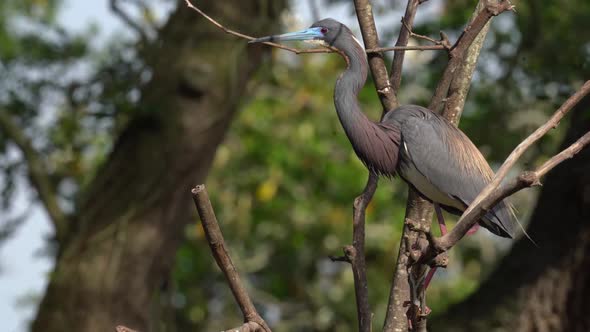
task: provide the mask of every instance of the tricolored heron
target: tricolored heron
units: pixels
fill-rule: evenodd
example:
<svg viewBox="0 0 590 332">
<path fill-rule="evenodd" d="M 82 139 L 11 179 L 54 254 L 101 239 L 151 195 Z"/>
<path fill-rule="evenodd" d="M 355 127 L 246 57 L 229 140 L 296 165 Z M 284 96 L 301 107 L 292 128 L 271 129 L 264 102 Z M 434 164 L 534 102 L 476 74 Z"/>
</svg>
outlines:
<svg viewBox="0 0 590 332">
<path fill-rule="evenodd" d="M 324 19 L 315 23 L 309 28 L 301 31 L 259 38 L 250 42 L 283 41 L 295 40 L 306 41 L 317 41 L 338 49 L 346 61 L 347 68 L 336 81 L 334 96 L 335 107 L 341 124 L 357 155 L 369 170 L 380 175 L 393 176 L 397 174 L 429 201 L 434 203 L 441 222 L 440 207 L 453 214 L 460 215 L 491 180 L 494 173 L 481 153 L 464 133 L 439 115 L 424 107 L 413 105 L 401 106 L 386 114 L 381 122 L 375 123 L 370 120 L 361 112 L 357 97 L 359 91 L 364 85 L 367 78 L 368 63 L 364 49 L 348 27 L 334 19 Z M 503 201 L 495 206 L 480 220 L 479 224 L 498 236 L 510 238 L 514 237 L 518 223 L 510 205 Z"/>
</svg>

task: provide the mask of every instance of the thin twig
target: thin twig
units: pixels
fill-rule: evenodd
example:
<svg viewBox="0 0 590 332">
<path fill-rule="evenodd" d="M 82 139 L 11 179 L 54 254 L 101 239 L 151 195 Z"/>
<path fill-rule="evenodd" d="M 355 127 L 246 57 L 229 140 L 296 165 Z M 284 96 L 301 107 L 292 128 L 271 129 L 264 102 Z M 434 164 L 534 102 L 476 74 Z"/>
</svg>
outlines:
<svg viewBox="0 0 590 332">
<path fill-rule="evenodd" d="M 387 47 L 371 48 L 365 49 L 366 53 L 377 53 L 391 51 L 408 51 L 412 50 L 416 51 L 437 50 L 445 50 L 445 47 L 441 45 L 412 45 L 410 46 L 397 46 Z"/>
<path fill-rule="evenodd" d="M 199 185 L 191 190 L 193 199 L 201 220 L 205 234 L 212 252 L 217 264 L 224 274 L 235 298 L 243 314 L 245 323 L 255 323 L 261 327 L 263 332 L 271 332 L 270 328 L 258 313 L 243 284 L 227 250 L 223 236 L 218 224 L 215 214 L 210 202 L 208 194 L 204 185 Z M 246 328 L 248 324 L 245 324 L 241 327 Z"/>
<path fill-rule="evenodd" d="M 186 5 L 191 9 L 195 11 L 215 26 L 226 33 L 234 36 L 248 40 L 253 40 L 257 38 L 244 34 L 228 28 L 223 25 L 205 13 L 199 8 L 192 4 L 190 0 L 185 0 Z M 427 45 L 425 46 L 412 46 L 402 47 L 398 46 L 388 47 L 381 47 L 375 46 L 366 50 L 367 53 L 376 53 L 392 51 L 407 50 L 419 51 L 436 50 L 440 50 L 445 48 L 437 45 Z M 285 45 L 271 42 L 263 42 L 263 44 L 285 50 L 297 54 L 320 53 L 337 53 L 337 49 L 323 47 L 319 48 L 305 49 L 299 49 L 286 46 Z"/>
<path fill-rule="evenodd" d="M 396 46 L 407 46 L 411 33 L 411 29 L 419 4 L 419 0 L 408 0 L 404 17 L 402 17 L 402 21 L 403 25 L 400 29 L 398 38 L 396 42 Z M 390 79 L 394 92 L 397 96 L 401 83 L 402 73 L 402 68 L 405 55 L 404 51 L 399 52 L 395 52 L 392 64 Z"/>
<path fill-rule="evenodd" d="M 488 210 L 492 207 L 491 203 L 498 202 L 494 199 L 508 193 L 505 197 L 514 193 L 509 190 L 519 190 L 523 188 L 519 186 L 528 183 L 530 179 L 538 181 L 548 171 L 567 158 L 576 153 L 587 143 L 587 134 L 573 145 L 548 161 L 539 168 L 533 172 L 528 172 L 524 175 L 519 176 L 520 185 L 514 185 L 514 181 L 510 186 L 503 186 L 501 190 L 497 190 L 503 180 L 507 175 L 509 171 L 527 149 L 551 129 L 556 127 L 564 116 L 583 98 L 590 93 L 590 81 L 586 81 L 584 85 L 574 94 L 555 112 L 551 118 L 517 146 L 499 169 L 491 183 L 480 193 L 464 213 L 454 228 L 448 233 L 437 240 L 435 246 L 438 251 L 446 251 L 456 244 L 479 219 Z M 530 185 L 538 184 L 531 181 Z"/>
<path fill-rule="evenodd" d="M 450 43 L 447 36 L 441 30 L 441 38 L 440 40 L 436 40 L 430 37 L 423 35 L 415 33 L 412 31 L 411 26 L 413 24 L 408 24 L 407 20 L 404 16 L 401 20 L 402 24 L 405 28 L 405 30 L 409 31 L 409 35 L 410 37 L 414 37 L 418 39 L 422 39 L 432 43 L 436 45 L 442 46 L 442 48 L 447 50 L 450 51 L 451 47 Z"/>
<path fill-rule="evenodd" d="M 205 13 L 199 8 L 192 4 L 190 0 L 185 0 L 186 5 L 191 9 L 197 12 L 215 26 L 226 33 L 237 37 L 249 40 L 253 40 L 257 38 L 232 30 L 226 27 Z M 335 52 L 335 50 L 327 48 L 301 49 L 292 48 L 284 45 L 270 42 L 263 42 L 263 44 L 286 50 L 292 52 L 296 54 L 311 53 L 331 53 Z"/>
</svg>

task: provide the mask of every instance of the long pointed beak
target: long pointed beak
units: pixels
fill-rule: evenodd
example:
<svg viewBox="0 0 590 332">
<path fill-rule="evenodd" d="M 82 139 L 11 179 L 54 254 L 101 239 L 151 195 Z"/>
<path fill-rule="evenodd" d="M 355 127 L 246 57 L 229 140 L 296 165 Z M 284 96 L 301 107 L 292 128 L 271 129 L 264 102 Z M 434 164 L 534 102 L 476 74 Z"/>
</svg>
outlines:
<svg viewBox="0 0 590 332">
<path fill-rule="evenodd" d="M 304 30 L 277 35 L 268 36 L 259 38 L 249 41 L 249 43 L 273 42 L 284 41 L 298 41 L 311 40 L 323 37 L 320 27 L 309 28 Z"/>
</svg>

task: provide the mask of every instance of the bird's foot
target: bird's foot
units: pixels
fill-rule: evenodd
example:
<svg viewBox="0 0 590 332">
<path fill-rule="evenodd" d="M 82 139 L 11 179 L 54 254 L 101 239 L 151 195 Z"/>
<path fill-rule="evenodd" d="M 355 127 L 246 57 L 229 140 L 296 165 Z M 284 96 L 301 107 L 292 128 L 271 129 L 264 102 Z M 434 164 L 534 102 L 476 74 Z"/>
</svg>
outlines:
<svg viewBox="0 0 590 332">
<path fill-rule="evenodd" d="M 424 306 L 424 309 L 422 309 L 421 305 L 413 304 L 409 301 L 404 302 L 404 307 L 409 307 L 407 313 L 406 311 L 406 315 L 408 319 L 408 324 L 409 330 L 413 330 L 413 323 L 414 321 L 418 321 L 419 319 L 427 317 L 432 311 L 428 306 Z"/>
</svg>

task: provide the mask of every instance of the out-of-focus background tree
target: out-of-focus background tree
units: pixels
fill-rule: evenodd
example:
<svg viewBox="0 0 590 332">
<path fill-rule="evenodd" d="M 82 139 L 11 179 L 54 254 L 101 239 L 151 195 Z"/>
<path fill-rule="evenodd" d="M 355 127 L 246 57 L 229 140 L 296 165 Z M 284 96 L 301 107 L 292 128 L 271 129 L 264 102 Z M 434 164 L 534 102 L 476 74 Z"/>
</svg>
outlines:
<svg viewBox="0 0 590 332">
<path fill-rule="evenodd" d="M 342 132 L 332 105 L 333 84 L 344 63 L 335 55 L 296 55 L 246 44 L 217 30 L 178 1 L 116 1 L 111 14 L 124 22 L 129 32 L 98 42 L 102 29 L 100 17 L 83 32 L 72 32 L 59 15 L 73 0 L 29 0 L 0 2 L 0 162 L 3 211 L 15 210 L 15 193 L 21 185 L 30 188 L 29 203 L 44 206 L 59 231 L 48 235 L 42 259 L 57 265 L 54 272 L 46 275 L 50 287 L 23 305 L 40 306 L 33 325 L 33 331 L 62 331 L 71 326 L 84 331 L 105 331 L 120 323 L 146 331 L 212 331 L 234 326 L 242 320 L 223 279 L 214 264 L 192 208 L 188 188 L 198 182 L 206 182 L 234 260 L 264 317 L 278 331 L 353 331 L 356 325 L 352 275 L 347 265 L 328 261 L 351 237 L 351 201 L 361 190 L 367 175 Z M 503 14 L 495 19 L 483 51 L 460 125 L 494 167 L 590 74 L 590 4 L 582 1 L 539 2 L 533 0 L 517 2 L 517 14 Z M 560 195 L 543 194 L 534 214 L 538 193 L 533 189 L 512 197 L 524 224 L 532 220 L 532 234 L 542 248 L 531 252 L 530 244 L 520 243 L 510 252 L 512 241 L 496 239 L 483 230 L 452 250 L 450 267 L 437 276 L 427 295 L 439 331 L 452 320 L 444 312 L 450 308 L 457 329 L 468 326 L 459 317 L 479 319 L 479 330 L 500 326 L 512 317 L 504 312 L 486 319 L 482 309 L 516 306 L 502 300 L 502 295 L 516 289 L 534 288 L 543 270 L 568 254 L 569 247 L 562 245 L 574 229 L 585 235 L 590 221 L 589 180 L 582 171 L 590 166 L 587 153 L 555 170 L 545 189 Z M 335 17 L 358 31 L 350 1 L 224 1 L 195 3 L 231 27 L 257 36 L 307 26 L 317 17 Z M 368 211 L 367 260 L 371 302 L 377 327 L 382 320 L 403 221 L 406 185 L 398 180 L 383 180 Z M 445 63 L 444 53 L 408 52 L 400 96 L 402 103 L 426 104 Z M 456 38 L 477 1 L 429 1 L 419 8 L 415 32 L 436 36 L 441 29 Z M 530 168 L 555 153 L 561 144 L 590 129 L 588 100 L 573 112 L 574 123 L 561 125 L 532 149 L 519 167 Z M 374 1 L 383 45 L 393 45 L 405 1 Z M 0 241 L 9 242 L 28 215 L 1 213 Z M 370 82 L 360 95 L 364 111 L 376 120 L 381 108 Z M 557 234 L 547 216 L 557 224 L 570 224 L 557 242 L 546 234 Z M 535 264 L 528 275 L 517 272 L 531 256 Z M 556 269 L 558 278 L 580 273 Z M 0 261 L 0 279 L 9 266 Z M 589 251 L 584 241 L 578 250 Z"/>
</svg>

